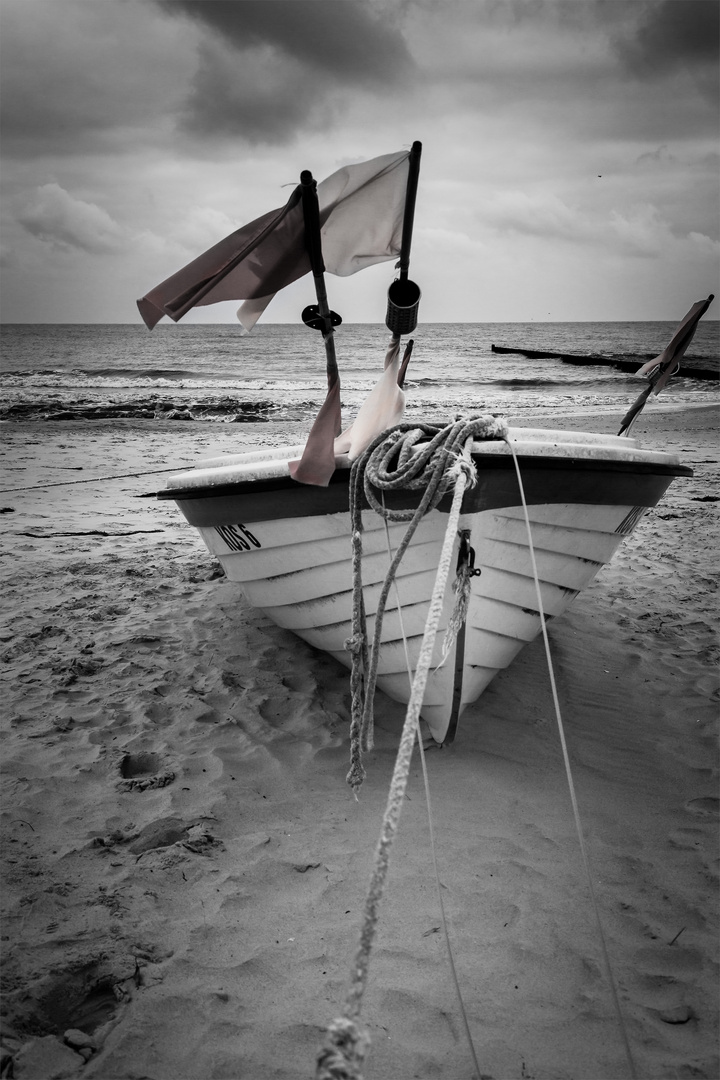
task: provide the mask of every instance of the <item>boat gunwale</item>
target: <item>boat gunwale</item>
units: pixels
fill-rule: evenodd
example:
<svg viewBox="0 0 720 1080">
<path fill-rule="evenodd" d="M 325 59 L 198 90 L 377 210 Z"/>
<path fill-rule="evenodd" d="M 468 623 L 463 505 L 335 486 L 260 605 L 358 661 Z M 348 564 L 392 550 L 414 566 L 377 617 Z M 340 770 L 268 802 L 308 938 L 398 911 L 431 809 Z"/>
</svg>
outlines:
<svg viewBox="0 0 720 1080">
<path fill-rule="evenodd" d="M 517 460 L 522 472 L 529 470 L 572 470 L 626 474 L 689 477 L 693 475 L 692 467 L 673 462 L 644 461 L 597 457 L 517 454 Z M 167 488 L 155 493 L 159 500 L 181 501 L 265 493 L 273 493 L 291 490 L 296 491 L 307 485 L 301 485 L 289 475 L 232 481 L 219 484 L 204 483 L 186 487 Z M 473 463 L 481 470 L 486 472 L 490 469 L 508 470 L 515 469 L 513 457 L 479 452 L 472 454 Z M 331 477 L 328 486 L 344 485 L 348 482 L 350 471 L 349 467 L 338 467 Z"/>
</svg>

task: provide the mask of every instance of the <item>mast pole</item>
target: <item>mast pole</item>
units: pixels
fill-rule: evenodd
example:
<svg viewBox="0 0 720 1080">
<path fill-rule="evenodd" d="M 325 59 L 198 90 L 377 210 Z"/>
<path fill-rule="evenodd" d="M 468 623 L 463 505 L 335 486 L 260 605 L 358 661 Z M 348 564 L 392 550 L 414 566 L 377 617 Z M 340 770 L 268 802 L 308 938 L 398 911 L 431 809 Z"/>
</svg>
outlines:
<svg viewBox="0 0 720 1080">
<path fill-rule="evenodd" d="M 314 281 L 317 300 L 317 314 L 308 308 L 302 315 L 307 324 L 322 331 L 325 346 L 328 383 L 338 378 L 338 370 L 334 339 L 334 326 L 340 323 L 339 317 L 329 309 L 324 276 L 325 268 L 322 253 L 317 185 L 309 170 L 303 170 L 300 178 L 305 234 L 305 241 Z M 311 321 L 307 314 L 311 317 L 316 314 L 317 318 Z"/>
<path fill-rule="evenodd" d="M 334 342 L 334 327 L 341 323 L 340 317 L 329 309 L 324 277 L 325 268 L 322 253 L 317 185 L 310 172 L 306 170 L 301 173 L 300 183 L 305 231 L 305 244 L 309 259 L 318 303 L 305 308 L 301 316 L 306 325 L 322 332 L 326 353 L 327 395 L 313 424 L 300 460 L 289 463 L 290 475 L 299 482 L 326 487 L 335 469 L 334 441 L 341 431 L 340 381 Z"/>
<path fill-rule="evenodd" d="M 413 331 L 417 325 L 418 310 L 421 293 L 417 284 L 408 278 L 410 253 L 422 144 L 418 141 L 414 141 L 408 157 L 408 172 L 403 219 L 400 259 L 396 266 L 400 271 L 399 277 L 392 283 L 388 291 L 388 300 L 385 323 L 395 339 Z"/>
<path fill-rule="evenodd" d="M 412 145 L 408 161 L 408 176 L 404 211 L 400 261 L 400 280 L 406 280 L 408 276 L 410 252 L 420 165 L 422 146 L 421 142 L 415 141 Z"/>
</svg>

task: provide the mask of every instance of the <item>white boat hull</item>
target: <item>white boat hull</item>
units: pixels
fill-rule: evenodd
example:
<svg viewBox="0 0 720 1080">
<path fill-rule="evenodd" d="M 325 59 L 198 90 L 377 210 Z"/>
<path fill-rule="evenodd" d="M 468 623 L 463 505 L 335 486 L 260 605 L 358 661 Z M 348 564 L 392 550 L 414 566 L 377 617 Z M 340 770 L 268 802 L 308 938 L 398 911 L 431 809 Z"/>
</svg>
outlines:
<svg viewBox="0 0 720 1080">
<path fill-rule="evenodd" d="M 338 469 L 331 490 L 302 487 L 287 478 L 287 464 L 298 448 L 268 456 L 253 454 L 201 464 L 197 471 L 172 477 L 163 498 L 173 498 L 232 580 L 241 584 L 249 602 L 277 623 L 350 667 L 351 657 L 344 644 L 352 635 L 352 582 L 350 518 L 347 509 L 333 509 L 347 501 L 347 470 Z M 648 507 L 654 505 L 675 476 L 688 473 L 673 455 L 642 452 L 632 440 L 603 436 L 572 436 L 510 429 L 521 465 L 545 618 L 559 616 L 605 564 Z M 542 629 L 526 525 L 508 450 L 504 443 L 481 443 L 473 448 L 480 475 L 479 491 L 465 499 L 455 542 L 457 552 L 463 532 L 473 551 L 475 568 L 466 622 L 443 664 L 443 637 L 454 606 L 454 592 L 448 587 L 421 714 L 439 743 L 452 741 L 460 714 Z M 383 621 L 377 685 L 391 698 L 407 703 L 447 523 L 447 507 L 443 503 L 421 522 L 399 568 Z M 368 509 L 363 512 L 363 579 L 369 638 L 373 632 L 379 594 L 393 554 L 405 532 L 405 524 L 388 524 Z"/>
</svg>

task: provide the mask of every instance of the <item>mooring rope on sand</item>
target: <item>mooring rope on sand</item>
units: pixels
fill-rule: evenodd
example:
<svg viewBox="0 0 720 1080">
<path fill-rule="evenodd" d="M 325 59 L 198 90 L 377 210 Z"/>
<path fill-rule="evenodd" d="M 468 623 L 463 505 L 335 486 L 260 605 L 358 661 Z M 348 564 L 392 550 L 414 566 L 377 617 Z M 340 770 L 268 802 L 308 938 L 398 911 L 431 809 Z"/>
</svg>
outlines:
<svg viewBox="0 0 720 1080">
<path fill-rule="evenodd" d="M 441 554 L 377 847 L 373 872 L 365 904 L 361 933 L 343 1015 L 330 1024 L 317 1060 L 316 1080 L 362 1080 L 362 1067 L 370 1042 L 369 1035 L 358 1023 L 367 980 L 370 957 L 389 865 L 390 851 L 397 832 L 420 713 L 442 610 L 464 493 L 469 482 L 474 482 L 474 468 L 469 456 L 470 443 L 479 438 L 504 438 L 508 432 L 505 424 L 490 416 L 458 421 L 441 430 L 404 424 L 388 431 L 373 442 L 354 466 L 351 475 L 351 510 L 353 517 L 353 553 L 361 557 L 360 483 L 371 506 L 390 520 L 410 520 L 410 524 L 386 577 L 378 607 L 373 645 L 375 675 L 381 627 L 381 612 L 400 561 L 421 518 L 438 503 L 453 482 L 454 490 Z M 365 686 L 362 714 L 354 707 L 352 765 L 347 779 L 356 792 L 364 774 L 361 755 L 370 734 L 362 725 L 372 715 L 367 703 L 374 689 L 374 673 Z M 406 486 L 427 487 L 417 511 L 386 511 L 371 490 L 373 484 L 382 490 L 398 490 L 403 473 L 407 478 Z M 362 635 L 365 630 L 358 624 L 365 607 L 359 599 L 354 607 L 352 648 L 355 662 L 363 653 Z M 413 447 L 426 436 L 432 435 L 430 443 L 415 456 Z M 361 587 L 360 572 L 354 575 Z"/>
<path fill-rule="evenodd" d="M 0 489 L 0 493 L 24 492 L 58 487 L 62 487 L 109 481 L 118 479 L 135 478 L 165 473 L 182 471 L 182 467 L 175 466 L 167 468 L 138 471 L 122 474 L 117 474 L 106 476 L 83 478 L 56 482 L 42 483 L 4 489 Z"/>
<path fill-rule="evenodd" d="M 482 1078 L 455 962 L 448 921 L 443 898 L 438 863 L 433 811 L 431 801 L 430 784 L 425 752 L 419 722 L 416 726 L 416 737 L 423 776 L 427 811 L 430 848 L 438 905 L 451 976 L 470 1053 L 478 1078 Z M 410 690 L 412 687 L 413 675 L 399 592 L 395 581 L 394 588 Z M 453 588 L 462 594 L 470 592 L 470 578 L 466 572 L 468 567 L 466 562 L 458 568 Z M 456 601 L 454 619 L 459 608 L 464 610 L 464 618 L 467 613 L 467 603 L 464 594 L 459 605 Z M 386 520 L 385 529 L 388 554 L 392 561 L 392 550 L 388 525 Z M 449 625 L 443 646 L 444 654 L 448 654 L 453 645 L 449 640 Z"/>
<path fill-rule="evenodd" d="M 410 457 L 414 444 L 435 430 L 402 425 L 377 438 L 357 463 L 351 482 L 355 600 L 353 607 L 353 637 L 347 644 L 353 652 L 353 746 L 348 781 L 356 791 L 363 779 L 362 752 L 371 745 L 372 706 L 382 614 L 398 565 L 422 516 L 436 506 L 452 482 L 456 483 L 433 593 L 375 856 L 374 868 L 365 906 L 361 933 L 343 1015 L 331 1022 L 317 1060 L 316 1080 L 362 1080 L 362 1067 L 370 1045 L 370 1035 L 359 1023 L 363 993 L 366 986 L 371 952 L 389 864 L 390 850 L 396 835 L 416 736 L 419 740 L 419 718 L 445 592 L 464 492 L 475 473 L 467 451 L 474 438 L 501 438 L 508 444 L 514 463 L 527 532 L 529 550 L 554 705 L 577 833 L 597 924 L 606 972 L 631 1078 L 637 1076 L 594 889 L 574 785 L 555 680 L 528 511 L 517 456 L 504 424 L 489 417 L 479 433 L 459 430 L 454 438 L 455 424 L 443 430 L 445 441 L 434 436 L 435 453 L 452 445 L 452 455 L 444 453 L 442 468 L 425 451 L 420 469 Z M 392 561 L 378 602 L 372 660 L 369 656 L 364 631 L 365 616 L 360 565 L 362 554 L 362 525 L 358 497 L 361 481 L 369 502 L 387 521 L 410 520 L 410 526 Z M 395 478 L 408 464 L 414 488 L 427 483 L 422 512 L 390 511 L 380 505 L 370 486 L 373 482 L 381 491 L 396 489 Z M 443 920 L 451 965 L 475 1068 L 479 1068 L 456 977 L 443 911 Z M 377 452 L 381 467 L 366 468 Z M 398 458 L 397 469 L 386 468 L 392 458 Z M 363 673 L 371 675 L 363 689 Z M 428 799 L 431 832 L 433 823 Z"/>
<path fill-rule="evenodd" d="M 514 464 L 526 529 L 529 552 L 550 684 L 560 742 L 577 836 L 600 942 L 606 976 L 630 1074 L 631 1080 L 636 1080 L 637 1074 L 628 1034 L 620 1003 L 615 979 L 601 917 L 588 855 L 572 771 L 553 666 L 538 570 L 527 503 L 516 450 L 509 438 L 505 437 Z"/>
</svg>

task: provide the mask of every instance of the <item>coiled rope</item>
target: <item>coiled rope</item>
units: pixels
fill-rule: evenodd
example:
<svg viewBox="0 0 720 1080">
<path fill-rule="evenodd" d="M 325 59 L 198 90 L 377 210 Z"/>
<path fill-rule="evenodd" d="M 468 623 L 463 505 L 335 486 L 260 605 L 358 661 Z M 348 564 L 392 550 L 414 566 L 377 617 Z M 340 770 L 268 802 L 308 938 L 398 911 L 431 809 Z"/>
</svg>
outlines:
<svg viewBox="0 0 720 1080">
<path fill-rule="evenodd" d="M 364 690 L 353 687 L 353 705 L 351 769 L 347 779 L 356 793 L 364 775 L 361 757 L 363 749 L 371 745 L 372 702 L 377 666 L 377 657 L 384 607 L 400 561 L 423 515 L 435 507 L 453 482 L 454 491 L 438 568 L 376 851 L 372 878 L 366 899 L 362 927 L 343 1015 L 330 1024 L 317 1060 L 316 1080 L 362 1080 L 362 1066 L 370 1042 L 368 1034 L 358 1023 L 377 923 L 379 906 L 387 876 L 390 851 L 397 831 L 424 694 L 438 628 L 463 499 L 468 482 L 474 482 L 474 469 L 469 454 L 470 443 L 479 438 L 504 438 L 508 432 L 504 423 L 489 416 L 460 420 L 442 429 L 402 424 L 378 437 L 355 463 L 351 472 L 351 508 L 353 535 L 353 577 L 361 594 L 354 603 L 352 648 L 354 675 L 358 659 L 368 655 L 364 640 L 364 605 L 361 599 L 362 577 L 358 566 L 362 553 L 362 525 L 359 492 L 363 490 L 369 504 L 387 520 L 410 520 L 409 527 L 393 559 L 381 591 L 376 618 L 374 638 Z M 372 486 L 385 491 L 400 489 L 403 476 L 406 480 L 405 487 L 426 488 L 417 510 L 386 510 L 376 497 Z M 414 446 L 430 435 L 430 441 L 415 455 Z"/>
<path fill-rule="evenodd" d="M 384 614 L 389 593 L 402 559 L 422 518 L 437 506 L 445 494 L 464 477 L 462 487 L 475 484 L 474 469 L 468 455 L 462 457 L 463 449 L 469 441 L 485 439 L 504 439 L 507 433 L 506 424 L 490 415 L 471 418 L 460 418 L 443 428 L 427 425 L 400 424 L 377 437 L 353 464 L 350 476 L 350 505 L 353 564 L 353 593 L 352 636 L 345 644 L 353 659 L 351 678 L 352 705 L 350 770 L 346 779 L 356 794 L 366 776 L 361 756 L 373 746 L 373 706 Z M 372 644 L 368 646 L 362 575 L 363 495 L 370 508 L 387 521 L 410 523 L 384 578 L 377 606 Z M 425 488 L 417 509 L 391 509 L 385 505 L 385 493 Z M 450 551 L 454 542 L 460 510 L 454 522 L 448 521 L 445 537 L 450 536 Z"/>
</svg>

